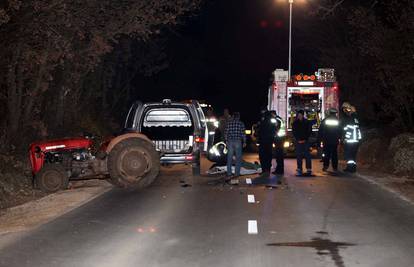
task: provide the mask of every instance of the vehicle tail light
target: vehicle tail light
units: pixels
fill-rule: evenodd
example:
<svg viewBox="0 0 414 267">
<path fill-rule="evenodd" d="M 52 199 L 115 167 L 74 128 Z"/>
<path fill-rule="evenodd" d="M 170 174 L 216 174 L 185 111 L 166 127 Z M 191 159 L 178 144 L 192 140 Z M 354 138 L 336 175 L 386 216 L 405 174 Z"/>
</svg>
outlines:
<svg viewBox="0 0 414 267">
<path fill-rule="evenodd" d="M 192 160 L 193 160 L 193 156 L 186 156 L 185 159 L 189 161 Z"/>
<path fill-rule="evenodd" d="M 203 143 L 205 141 L 204 138 L 200 137 L 196 137 L 195 140 L 196 143 Z"/>
</svg>

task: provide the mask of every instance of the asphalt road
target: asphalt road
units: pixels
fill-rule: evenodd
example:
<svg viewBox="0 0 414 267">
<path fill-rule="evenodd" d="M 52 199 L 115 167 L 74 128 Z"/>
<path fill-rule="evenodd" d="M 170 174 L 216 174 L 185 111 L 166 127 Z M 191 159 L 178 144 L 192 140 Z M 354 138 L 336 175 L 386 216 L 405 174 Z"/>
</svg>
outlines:
<svg viewBox="0 0 414 267">
<path fill-rule="evenodd" d="M 244 178 L 240 180 L 242 184 L 235 186 L 210 184 L 212 178 L 191 178 L 190 169 L 183 166 L 163 169 L 163 174 L 152 187 L 138 192 L 115 189 L 108 192 L 85 205 L 62 216 L 55 220 L 24 234 L 0 250 L 0 266 L 100 266 L 166 266 L 170 267 L 201 266 L 255 267 L 270 266 L 333 266 L 338 267 L 349 266 L 414 267 L 414 207 L 377 187 L 355 177 L 322 175 L 316 171 L 317 177 L 307 178 L 293 177 L 294 161 L 287 160 L 286 186 L 269 188 L 261 184 L 247 185 Z"/>
</svg>

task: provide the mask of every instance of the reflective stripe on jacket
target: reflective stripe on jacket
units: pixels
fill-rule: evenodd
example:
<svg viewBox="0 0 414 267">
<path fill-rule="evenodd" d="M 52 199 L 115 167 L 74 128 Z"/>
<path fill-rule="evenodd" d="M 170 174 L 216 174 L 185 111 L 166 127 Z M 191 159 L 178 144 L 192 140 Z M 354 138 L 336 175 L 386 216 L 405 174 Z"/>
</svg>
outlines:
<svg viewBox="0 0 414 267">
<path fill-rule="evenodd" d="M 358 120 L 354 117 L 349 119 L 344 123 L 344 129 L 343 127 L 344 133 L 344 139 L 345 143 L 358 143 L 362 138 L 361 131 L 360 129 Z"/>
</svg>

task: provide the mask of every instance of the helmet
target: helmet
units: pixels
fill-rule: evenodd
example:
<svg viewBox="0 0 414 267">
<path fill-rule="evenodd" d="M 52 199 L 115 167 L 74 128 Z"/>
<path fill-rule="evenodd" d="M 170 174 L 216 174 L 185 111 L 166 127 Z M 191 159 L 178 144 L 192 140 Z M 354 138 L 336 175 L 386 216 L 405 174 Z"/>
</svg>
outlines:
<svg viewBox="0 0 414 267">
<path fill-rule="evenodd" d="M 348 102 L 344 102 L 342 105 L 342 109 L 351 109 L 352 105 Z"/>
</svg>

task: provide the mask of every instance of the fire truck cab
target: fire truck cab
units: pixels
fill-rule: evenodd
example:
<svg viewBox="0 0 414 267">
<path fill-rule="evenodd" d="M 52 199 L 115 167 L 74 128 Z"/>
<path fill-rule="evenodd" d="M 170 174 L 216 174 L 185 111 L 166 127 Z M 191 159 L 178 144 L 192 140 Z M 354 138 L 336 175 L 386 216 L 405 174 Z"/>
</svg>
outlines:
<svg viewBox="0 0 414 267">
<path fill-rule="evenodd" d="M 326 109 L 333 108 L 339 109 L 339 94 L 338 84 L 335 76 L 334 69 L 319 69 L 315 74 L 309 75 L 300 74 L 293 76 L 288 81 L 288 72 L 282 69 L 276 69 L 273 73 L 273 82 L 269 89 L 268 106 L 268 110 L 275 110 L 280 117 L 285 121 L 285 126 L 286 136 L 284 146 L 286 152 L 291 153 L 295 151 L 292 133 L 292 124 L 296 116 L 297 110 L 304 110 L 306 118 L 312 122 L 312 134 L 310 141 L 313 147 L 316 148 L 317 134 L 321 122 L 324 118 Z"/>
</svg>

